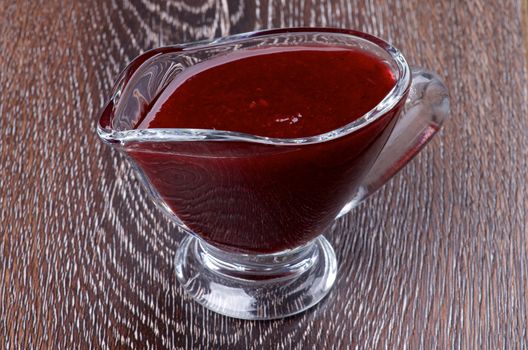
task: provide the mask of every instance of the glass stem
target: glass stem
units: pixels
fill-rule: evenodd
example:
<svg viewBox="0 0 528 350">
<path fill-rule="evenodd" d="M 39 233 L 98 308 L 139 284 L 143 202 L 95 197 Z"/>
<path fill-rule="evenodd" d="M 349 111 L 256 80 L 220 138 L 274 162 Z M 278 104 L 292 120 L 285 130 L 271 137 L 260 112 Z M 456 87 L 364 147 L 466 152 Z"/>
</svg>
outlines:
<svg viewBox="0 0 528 350">
<path fill-rule="evenodd" d="M 209 244 L 202 240 L 196 245 L 195 253 L 197 258 L 210 270 L 222 275 L 229 277 L 254 281 L 293 278 L 301 274 L 312 267 L 319 257 L 319 253 L 315 243 L 317 238 L 302 246 L 293 249 L 275 253 L 263 254 L 249 254 L 233 252 L 220 249 Z"/>
</svg>

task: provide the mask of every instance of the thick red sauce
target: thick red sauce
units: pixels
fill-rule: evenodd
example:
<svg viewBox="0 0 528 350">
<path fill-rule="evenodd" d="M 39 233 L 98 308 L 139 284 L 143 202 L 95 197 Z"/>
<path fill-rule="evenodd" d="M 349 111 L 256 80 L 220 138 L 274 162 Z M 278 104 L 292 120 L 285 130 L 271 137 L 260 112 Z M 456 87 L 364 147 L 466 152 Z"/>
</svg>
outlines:
<svg viewBox="0 0 528 350">
<path fill-rule="evenodd" d="M 401 102 L 391 111 L 366 127 L 335 140 L 307 145 L 280 146 L 242 142 L 202 141 L 128 144 L 127 150 L 168 206 L 188 228 L 213 244 L 239 251 L 252 252 L 274 252 L 295 247 L 323 233 L 353 194 L 363 176 L 373 163 L 387 139 L 401 107 Z M 395 77 L 384 62 L 366 52 L 338 47 L 305 47 L 293 46 L 238 51 L 189 68 L 172 81 L 151 105 L 135 128 L 192 128 L 226 130 L 278 138 L 298 138 L 322 134 L 339 128 L 359 118 L 378 104 L 395 85 Z"/>
<path fill-rule="evenodd" d="M 298 46 L 249 50 L 232 53 L 214 62 L 193 67 L 173 81 L 156 100 L 136 128 L 189 128 L 227 130 L 278 138 L 296 138 L 317 135 L 339 128 L 360 117 L 377 105 L 388 93 L 396 83 L 392 73 L 385 63 L 363 51 L 334 47 L 299 47 Z"/>
</svg>

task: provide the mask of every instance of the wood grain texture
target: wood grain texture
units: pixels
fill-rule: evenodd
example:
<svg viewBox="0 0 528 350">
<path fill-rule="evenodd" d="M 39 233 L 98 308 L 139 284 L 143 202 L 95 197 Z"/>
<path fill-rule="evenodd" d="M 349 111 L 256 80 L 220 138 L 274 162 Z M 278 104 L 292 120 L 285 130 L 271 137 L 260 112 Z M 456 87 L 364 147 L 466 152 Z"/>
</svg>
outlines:
<svg viewBox="0 0 528 350">
<path fill-rule="evenodd" d="M 487 1 L 407 0 L 343 0 L 328 2 L 317 0 L 204 0 L 167 2 L 160 0 L 95 0 L 88 2 L 50 0 L 0 1 L 0 349 L 128 348 L 351 349 L 377 348 L 446 349 L 526 349 L 528 342 L 528 228 L 527 223 L 528 95 L 522 0 Z M 365 204 L 339 221 L 326 236 L 332 241 L 340 262 L 340 273 L 335 288 L 324 302 L 303 315 L 271 322 L 249 322 L 230 319 L 209 312 L 185 297 L 173 274 L 173 257 L 182 235 L 152 206 L 124 161 L 97 139 L 95 132 L 96 117 L 117 73 L 136 55 L 152 47 L 262 28 L 304 25 L 357 28 L 385 38 L 401 49 L 410 62 L 432 68 L 445 78 L 451 94 L 452 118 L 438 137 L 408 166 Z"/>
</svg>

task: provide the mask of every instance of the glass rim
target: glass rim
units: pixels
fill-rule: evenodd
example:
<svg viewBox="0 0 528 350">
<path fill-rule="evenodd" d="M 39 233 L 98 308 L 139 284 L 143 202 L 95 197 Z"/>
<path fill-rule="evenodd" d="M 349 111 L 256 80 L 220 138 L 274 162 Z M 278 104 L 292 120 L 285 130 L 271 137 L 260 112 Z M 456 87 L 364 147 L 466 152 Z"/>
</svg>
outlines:
<svg viewBox="0 0 528 350">
<path fill-rule="evenodd" d="M 237 43 L 259 37 L 286 35 L 291 33 L 300 34 L 304 33 L 311 34 L 325 33 L 350 36 L 365 40 L 377 46 L 389 55 L 399 71 L 399 76 L 393 88 L 376 106 L 362 116 L 345 125 L 322 134 L 299 138 L 274 138 L 232 131 L 205 129 L 179 128 L 115 130 L 108 126 L 102 126 L 104 117 L 112 118 L 106 114 L 113 112 L 114 99 L 119 96 L 123 85 L 129 77 L 128 71 L 133 62 L 120 74 L 112 92 L 112 96 L 105 106 L 97 124 L 97 133 L 102 140 L 111 144 L 119 144 L 123 145 L 130 142 L 171 142 L 194 141 L 234 141 L 276 145 L 295 145 L 320 143 L 336 139 L 361 129 L 375 121 L 393 109 L 402 99 L 406 94 L 411 82 L 411 74 L 409 65 L 400 51 L 385 41 L 373 35 L 354 30 L 335 28 L 300 27 L 296 28 L 275 29 L 249 32 L 219 38 L 209 41 L 200 41 L 187 44 L 168 46 L 164 48 L 178 48 L 183 52 L 187 52 L 230 43 Z M 146 55 L 150 59 L 163 52 L 162 48 L 148 51 L 139 57 Z"/>
</svg>

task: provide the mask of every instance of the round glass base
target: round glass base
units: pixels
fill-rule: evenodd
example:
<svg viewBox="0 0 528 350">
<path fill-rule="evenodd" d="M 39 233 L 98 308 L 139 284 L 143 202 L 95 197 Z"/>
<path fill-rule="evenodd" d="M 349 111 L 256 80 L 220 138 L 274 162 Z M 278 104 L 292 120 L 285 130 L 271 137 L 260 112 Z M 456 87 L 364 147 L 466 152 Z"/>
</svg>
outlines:
<svg viewBox="0 0 528 350">
<path fill-rule="evenodd" d="M 183 241 L 176 255 L 176 275 L 185 290 L 194 300 L 212 311 L 231 317 L 250 320 L 266 320 L 287 317 L 301 312 L 317 304 L 330 290 L 336 279 L 337 265 L 334 251 L 329 243 L 324 237 L 320 236 L 307 244 L 295 249 L 272 254 L 244 254 L 229 252 L 214 247 L 195 237 L 188 235 Z"/>
</svg>

